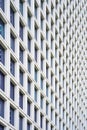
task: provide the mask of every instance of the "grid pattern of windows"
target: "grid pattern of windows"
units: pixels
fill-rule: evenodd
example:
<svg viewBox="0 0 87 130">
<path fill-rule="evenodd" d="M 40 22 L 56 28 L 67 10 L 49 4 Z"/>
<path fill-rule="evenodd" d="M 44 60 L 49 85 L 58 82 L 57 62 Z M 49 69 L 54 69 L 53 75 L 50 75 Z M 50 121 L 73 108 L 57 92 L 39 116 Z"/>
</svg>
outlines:
<svg viewBox="0 0 87 130">
<path fill-rule="evenodd" d="M 87 82 L 86 70 L 87 48 L 86 44 L 87 38 L 86 39 L 87 30 L 87 12 L 87 0 L 17 0 L 0 0 L 0 130 L 38 130 L 87 130 L 87 104 L 86 106 L 87 98 Z"/>
</svg>

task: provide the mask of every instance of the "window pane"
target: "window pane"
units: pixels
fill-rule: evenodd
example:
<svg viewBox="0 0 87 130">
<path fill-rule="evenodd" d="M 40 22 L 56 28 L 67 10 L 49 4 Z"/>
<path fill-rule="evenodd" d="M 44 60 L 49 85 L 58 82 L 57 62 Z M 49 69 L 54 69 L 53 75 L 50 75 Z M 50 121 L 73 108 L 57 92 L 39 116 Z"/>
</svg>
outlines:
<svg viewBox="0 0 87 130">
<path fill-rule="evenodd" d="M 20 69 L 20 83 L 23 87 L 23 73 Z"/>
<path fill-rule="evenodd" d="M 11 34 L 10 38 L 10 42 L 11 48 L 14 52 L 15 50 L 15 39 L 13 35 Z"/>
<path fill-rule="evenodd" d="M 10 70 L 11 74 L 15 76 L 15 63 L 13 59 L 11 59 L 10 64 Z"/>
<path fill-rule="evenodd" d="M 0 63 L 1 61 L 4 65 L 5 61 L 5 52 L 4 48 L 0 45 Z"/>
<path fill-rule="evenodd" d="M 0 0 L 0 7 L 4 12 L 4 0 Z"/>
<path fill-rule="evenodd" d="M 4 39 L 5 35 L 5 31 L 4 27 L 4 23 L 0 18 L 0 34 Z"/>
<path fill-rule="evenodd" d="M 14 99 L 14 91 L 15 87 L 14 89 L 14 84 L 12 83 L 10 83 L 10 97 L 13 101 Z"/>
<path fill-rule="evenodd" d="M 10 108 L 10 122 L 13 126 L 14 124 L 14 110 L 11 106 Z"/>
<path fill-rule="evenodd" d="M 24 1 L 20 0 L 20 11 L 23 16 L 23 2 Z"/>
<path fill-rule="evenodd" d="M 6 84 L 4 83 L 5 81 L 4 82 L 5 78 L 4 74 L 0 71 L 0 90 L 1 88 L 4 92 L 4 88 L 5 86 L 4 85 Z"/>
<path fill-rule="evenodd" d="M 0 98 L 0 116 L 4 118 L 4 100 Z"/>
<path fill-rule="evenodd" d="M 10 21 L 13 26 L 14 26 L 14 12 L 12 8 L 10 8 Z"/>
<path fill-rule="evenodd" d="M 19 98 L 19 105 L 23 110 L 23 95 L 24 94 L 20 93 Z"/>
<path fill-rule="evenodd" d="M 19 130 L 23 130 L 23 118 L 20 114 L 19 119 Z"/>
</svg>

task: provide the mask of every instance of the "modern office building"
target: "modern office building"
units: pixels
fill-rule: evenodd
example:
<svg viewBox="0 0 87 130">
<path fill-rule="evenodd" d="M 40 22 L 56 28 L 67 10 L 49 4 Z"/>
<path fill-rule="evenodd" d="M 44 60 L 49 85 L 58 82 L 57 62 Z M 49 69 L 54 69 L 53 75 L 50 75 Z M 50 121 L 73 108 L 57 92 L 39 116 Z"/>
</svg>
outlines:
<svg viewBox="0 0 87 130">
<path fill-rule="evenodd" d="M 0 0 L 0 130 L 87 130 L 87 0 Z"/>
</svg>

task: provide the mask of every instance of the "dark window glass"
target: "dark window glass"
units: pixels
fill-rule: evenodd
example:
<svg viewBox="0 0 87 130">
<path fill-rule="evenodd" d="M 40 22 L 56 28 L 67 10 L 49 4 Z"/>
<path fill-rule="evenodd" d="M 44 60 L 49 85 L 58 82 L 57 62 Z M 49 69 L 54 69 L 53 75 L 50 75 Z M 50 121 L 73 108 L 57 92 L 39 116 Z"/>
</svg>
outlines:
<svg viewBox="0 0 87 130">
<path fill-rule="evenodd" d="M 14 125 L 14 110 L 11 106 L 10 109 L 10 124 Z"/>
<path fill-rule="evenodd" d="M 31 0 L 28 0 L 29 5 L 31 5 Z"/>
<path fill-rule="evenodd" d="M 20 46 L 20 55 L 19 53 L 20 57 L 20 60 L 23 64 L 23 50 Z"/>
<path fill-rule="evenodd" d="M 28 80 L 28 93 L 31 94 L 31 82 L 32 81 Z"/>
<path fill-rule="evenodd" d="M 37 101 L 37 89 L 35 87 L 35 91 L 34 96 L 36 103 Z"/>
<path fill-rule="evenodd" d="M 32 38 L 28 37 L 28 49 L 31 53 L 31 39 Z"/>
<path fill-rule="evenodd" d="M 27 126 L 27 130 L 30 130 L 31 125 L 28 121 Z"/>
<path fill-rule="evenodd" d="M 10 40 L 10 45 L 12 50 L 15 51 L 15 39 L 13 35 L 11 33 Z"/>
<path fill-rule="evenodd" d="M 11 74 L 15 76 L 15 63 L 13 59 L 11 57 L 10 66 L 10 70 Z"/>
<path fill-rule="evenodd" d="M 0 98 L 0 116 L 4 118 L 4 100 Z"/>
<path fill-rule="evenodd" d="M 20 69 L 20 83 L 23 87 L 23 73 Z"/>
<path fill-rule="evenodd" d="M 23 41 L 23 26 L 20 21 L 20 37 Z"/>
<path fill-rule="evenodd" d="M 28 26 L 31 30 L 31 16 L 28 12 Z"/>
<path fill-rule="evenodd" d="M 5 82 L 5 78 L 4 74 L 0 71 L 0 90 L 1 88 L 4 92 Z"/>
<path fill-rule="evenodd" d="M 5 27 L 4 23 L 0 18 L 0 34 L 4 39 L 5 37 Z"/>
<path fill-rule="evenodd" d="M 10 97 L 13 101 L 14 100 L 15 88 L 13 87 L 15 87 L 13 83 L 10 83 Z"/>
<path fill-rule="evenodd" d="M 0 130 L 4 130 L 4 126 L 0 125 Z"/>
<path fill-rule="evenodd" d="M 37 63 L 37 48 L 35 48 L 35 60 Z"/>
<path fill-rule="evenodd" d="M 14 26 L 15 23 L 14 18 L 14 12 L 12 8 L 10 6 L 10 21 L 13 26 Z"/>
<path fill-rule="evenodd" d="M 31 74 L 31 61 L 32 60 L 28 59 L 28 70 Z"/>
<path fill-rule="evenodd" d="M 0 0 L 0 7 L 4 12 L 4 0 Z"/>
<path fill-rule="evenodd" d="M 37 121 L 37 108 L 35 108 L 34 111 L 34 119 L 36 123 Z"/>
<path fill-rule="evenodd" d="M 5 64 L 5 52 L 4 48 L 0 45 L 0 62 L 2 62 L 2 64 Z"/>
<path fill-rule="evenodd" d="M 37 83 L 37 69 L 35 69 L 35 80 Z"/>
<path fill-rule="evenodd" d="M 42 129 L 43 125 L 43 115 L 41 113 L 40 120 L 40 126 Z"/>
<path fill-rule="evenodd" d="M 23 110 L 23 95 L 20 91 L 19 98 L 19 105 Z"/>
<path fill-rule="evenodd" d="M 23 118 L 20 114 L 19 119 L 19 130 L 23 130 Z"/>
<path fill-rule="evenodd" d="M 23 16 L 23 0 L 20 0 L 20 11 Z"/>
<path fill-rule="evenodd" d="M 30 117 L 30 110 L 31 104 L 28 100 L 27 105 L 27 113 Z"/>
</svg>

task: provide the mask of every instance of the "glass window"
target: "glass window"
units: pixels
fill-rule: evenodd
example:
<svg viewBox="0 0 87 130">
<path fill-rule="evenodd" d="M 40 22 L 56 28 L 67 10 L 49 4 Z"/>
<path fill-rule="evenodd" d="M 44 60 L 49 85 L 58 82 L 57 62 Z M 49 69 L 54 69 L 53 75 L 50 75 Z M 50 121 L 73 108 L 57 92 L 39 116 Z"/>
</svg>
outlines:
<svg viewBox="0 0 87 130">
<path fill-rule="evenodd" d="M 21 40 L 23 40 L 23 26 L 20 21 L 20 35 L 19 33 Z"/>
<path fill-rule="evenodd" d="M 43 128 L 43 115 L 41 113 L 40 118 L 40 127 Z"/>
<path fill-rule="evenodd" d="M 28 93 L 31 94 L 31 82 L 32 81 L 28 80 L 28 86 L 27 90 L 28 88 Z"/>
<path fill-rule="evenodd" d="M 29 100 L 27 103 L 27 113 L 30 117 L 31 108 L 31 104 Z"/>
<path fill-rule="evenodd" d="M 31 39 L 28 35 L 28 49 L 31 53 Z"/>
<path fill-rule="evenodd" d="M 37 122 L 37 108 L 35 106 L 34 111 L 34 121 Z"/>
<path fill-rule="evenodd" d="M 41 89 L 43 89 L 43 77 L 41 77 Z"/>
<path fill-rule="evenodd" d="M 4 48 L 0 45 L 0 62 L 3 64 L 5 64 L 5 52 Z"/>
<path fill-rule="evenodd" d="M 29 5 L 31 5 L 31 0 L 28 0 Z"/>
<path fill-rule="evenodd" d="M 21 46 L 20 48 L 20 52 L 19 56 L 20 54 L 19 58 L 20 56 L 20 60 L 23 64 L 23 50 Z"/>
<path fill-rule="evenodd" d="M 37 72 L 38 74 L 36 67 L 35 69 L 35 80 L 37 83 Z"/>
<path fill-rule="evenodd" d="M 34 90 L 35 94 L 34 92 L 34 98 L 37 103 L 37 88 L 35 88 Z"/>
<path fill-rule="evenodd" d="M 27 122 L 27 130 L 30 130 L 31 126 L 31 123 L 29 122 Z"/>
<path fill-rule="evenodd" d="M 14 100 L 15 94 L 15 88 L 13 87 L 15 87 L 13 83 L 11 81 L 10 86 L 10 97 L 13 101 Z"/>
<path fill-rule="evenodd" d="M 48 130 L 48 121 L 46 119 L 46 130 Z"/>
<path fill-rule="evenodd" d="M 19 117 L 19 130 L 23 130 L 23 118 L 20 114 Z"/>
<path fill-rule="evenodd" d="M 4 130 L 4 125 L 3 127 L 0 123 L 0 130 Z"/>
<path fill-rule="evenodd" d="M 19 96 L 19 105 L 23 110 L 23 95 L 20 91 Z"/>
<path fill-rule="evenodd" d="M 37 40 L 38 29 L 35 25 L 35 39 Z"/>
<path fill-rule="evenodd" d="M 43 96 L 41 96 L 41 107 L 43 110 Z"/>
<path fill-rule="evenodd" d="M 23 0 L 20 0 L 20 11 L 23 16 Z"/>
<path fill-rule="evenodd" d="M 15 76 L 15 62 L 11 57 L 10 64 L 10 71 L 13 76 Z"/>
<path fill-rule="evenodd" d="M 5 84 L 5 76 L 0 70 L 0 90 L 1 88 L 4 92 Z"/>
<path fill-rule="evenodd" d="M 0 98 L 0 116 L 4 118 L 4 100 Z"/>
<path fill-rule="evenodd" d="M 10 109 L 10 124 L 14 125 L 14 110 L 11 106 Z"/>
<path fill-rule="evenodd" d="M 4 0 L 0 0 L 0 7 L 4 12 Z"/>
<path fill-rule="evenodd" d="M 31 61 L 32 60 L 28 59 L 28 70 L 30 74 L 31 72 Z"/>
<path fill-rule="evenodd" d="M 23 72 L 24 71 L 20 70 L 20 83 L 23 87 Z"/>
<path fill-rule="evenodd" d="M 35 9 L 34 7 L 35 11 L 35 16 L 37 19 L 37 12 L 38 8 L 35 2 Z"/>
<path fill-rule="evenodd" d="M 28 12 L 28 26 L 30 30 L 31 28 L 31 16 Z"/>
<path fill-rule="evenodd" d="M 5 37 L 5 26 L 4 22 L 0 19 L 0 34 L 4 39 Z"/>
<path fill-rule="evenodd" d="M 10 21 L 13 26 L 15 25 L 14 15 L 14 11 L 10 6 Z"/>
<path fill-rule="evenodd" d="M 38 51 L 36 47 L 35 48 L 35 60 L 37 63 L 37 56 L 38 58 L 37 53 Z"/>
<path fill-rule="evenodd" d="M 46 101 L 46 113 L 48 116 L 48 103 Z"/>
<path fill-rule="evenodd" d="M 13 35 L 11 33 L 10 38 L 10 44 L 11 48 L 15 53 L 15 39 Z"/>
</svg>

